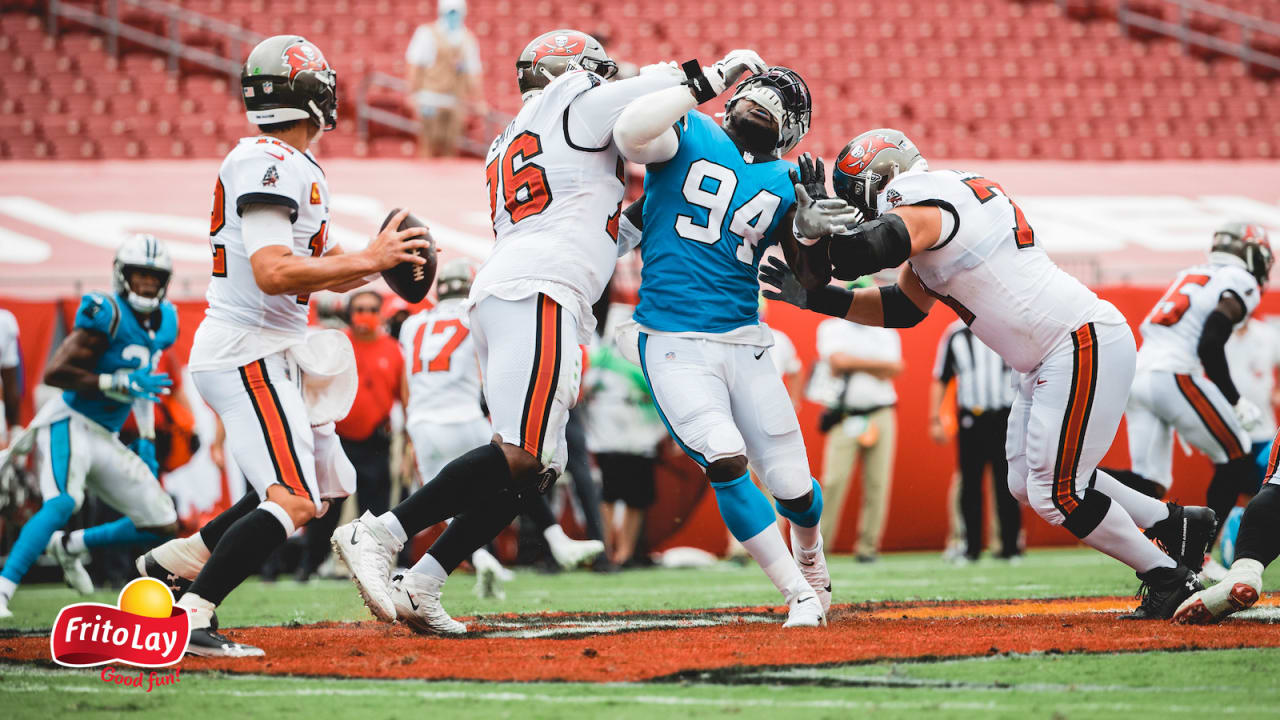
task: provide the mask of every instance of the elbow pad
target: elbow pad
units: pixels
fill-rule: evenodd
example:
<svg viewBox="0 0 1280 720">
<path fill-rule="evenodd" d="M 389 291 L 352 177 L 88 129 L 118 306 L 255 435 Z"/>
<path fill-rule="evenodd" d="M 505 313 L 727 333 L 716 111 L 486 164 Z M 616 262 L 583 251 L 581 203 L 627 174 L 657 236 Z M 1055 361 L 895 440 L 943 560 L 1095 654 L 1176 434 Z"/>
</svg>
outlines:
<svg viewBox="0 0 1280 720">
<path fill-rule="evenodd" d="M 897 284 L 879 287 L 883 316 L 883 326 L 887 328 L 906 328 L 915 326 L 926 317 L 926 313 L 917 306 L 906 295 Z"/>
<path fill-rule="evenodd" d="M 1198 345 L 1197 352 L 1205 371 L 1206 376 L 1222 391 L 1228 402 L 1234 405 L 1239 399 L 1239 394 L 1230 377 L 1225 354 L 1225 345 L 1231 334 L 1233 323 L 1223 312 L 1214 309 L 1206 319 Z"/>
<path fill-rule="evenodd" d="M 830 256 L 836 277 L 858 277 L 900 265 L 910 257 L 911 245 L 910 236 L 904 221 L 898 215 L 890 213 L 876 219 L 858 225 L 851 234 L 833 237 L 830 248 Z"/>
</svg>

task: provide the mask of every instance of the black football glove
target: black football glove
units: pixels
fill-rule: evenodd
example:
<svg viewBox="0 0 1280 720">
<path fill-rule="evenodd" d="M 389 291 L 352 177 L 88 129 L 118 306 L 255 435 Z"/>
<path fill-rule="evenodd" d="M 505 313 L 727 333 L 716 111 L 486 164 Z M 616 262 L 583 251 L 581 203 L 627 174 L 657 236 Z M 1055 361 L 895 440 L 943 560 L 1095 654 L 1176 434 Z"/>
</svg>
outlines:
<svg viewBox="0 0 1280 720">
<path fill-rule="evenodd" d="M 775 256 L 769 256 L 760 268 L 759 279 L 778 290 L 766 287 L 762 289 L 762 294 L 765 298 L 782 301 L 802 309 L 808 309 L 808 293 L 796 278 L 793 272 L 782 259 Z"/>
<path fill-rule="evenodd" d="M 803 185 L 809 197 L 813 200 L 829 199 L 831 195 L 827 192 L 824 166 L 821 157 L 815 160 L 809 152 L 802 154 L 798 160 L 799 174 L 792 170 L 791 175 L 793 183 Z"/>
</svg>

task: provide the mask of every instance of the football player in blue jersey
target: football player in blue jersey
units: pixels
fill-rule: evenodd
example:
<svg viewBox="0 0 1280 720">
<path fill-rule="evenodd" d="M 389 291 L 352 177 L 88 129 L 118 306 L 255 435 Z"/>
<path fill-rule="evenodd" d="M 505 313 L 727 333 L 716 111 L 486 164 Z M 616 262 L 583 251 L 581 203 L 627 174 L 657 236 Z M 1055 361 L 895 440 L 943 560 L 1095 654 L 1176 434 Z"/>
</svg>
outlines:
<svg viewBox="0 0 1280 720">
<path fill-rule="evenodd" d="M 776 585 L 790 608 L 785 627 L 825 625 L 831 594 L 819 525 L 822 508 L 821 486 L 811 477 L 801 431 L 787 392 L 768 355 L 773 333 L 759 320 L 757 267 L 765 250 L 779 242 L 789 258 L 797 256 L 792 222 L 838 227 L 851 219 L 844 203 L 815 203 L 795 191 L 794 165 L 780 158 L 798 144 L 809 128 L 812 98 L 801 76 L 791 69 L 760 64 L 759 71 L 742 82 L 726 104 L 723 123 L 693 109 L 711 96 L 694 78 L 683 86 L 656 91 L 629 104 L 613 131 L 616 143 L 627 159 L 647 164 L 644 198 L 627 210 L 629 219 L 641 228 L 642 278 L 632 337 L 620 337 L 620 346 L 634 346 L 662 418 L 675 442 L 706 471 L 726 525 Z M 777 502 L 778 512 L 790 521 L 793 554 L 788 552 L 767 498 L 750 480 L 748 466 L 755 470 Z"/>
<path fill-rule="evenodd" d="M 152 235 L 136 235 L 125 242 L 114 255 L 113 292 L 84 294 L 75 318 L 74 329 L 58 347 L 45 372 L 44 383 L 65 391 L 45 404 L 6 454 L 0 454 L 0 464 L 17 460 L 34 449 L 40 453 L 40 481 L 44 504 L 24 525 L 0 573 L 0 618 L 10 617 L 9 602 L 28 569 L 46 548 L 60 563 L 70 586 L 87 594 L 93 585 L 77 557 L 88 548 L 116 544 L 157 544 L 177 531 L 177 514 L 172 500 L 158 482 L 154 439 L 154 404 L 173 384 L 167 374 L 154 371 L 161 353 L 175 342 L 179 330 L 175 307 L 164 298 L 173 265 L 166 247 Z M 126 516 L 114 522 L 70 533 L 60 531 L 83 501 L 87 483 L 103 500 Z M 141 435 L 130 449 L 121 443 L 117 434 L 132 410 Z"/>
</svg>

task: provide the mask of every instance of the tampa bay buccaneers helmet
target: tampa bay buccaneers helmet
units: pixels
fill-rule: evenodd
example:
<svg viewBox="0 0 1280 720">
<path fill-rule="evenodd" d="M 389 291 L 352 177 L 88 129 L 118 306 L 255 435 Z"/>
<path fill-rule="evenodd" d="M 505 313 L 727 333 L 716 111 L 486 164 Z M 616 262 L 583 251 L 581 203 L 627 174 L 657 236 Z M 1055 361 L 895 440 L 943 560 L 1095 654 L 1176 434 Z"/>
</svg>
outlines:
<svg viewBox="0 0 1280 720">
<path fill-rule="evenodd" d="M 1255 278 L 1261 287 L 1267 283 L 1274 258 L 1265 228 L 1258 224 L 1236 221 L 1231 221 L 1222 225 L 1214 231 L 1210 254 L 1220 253 L 1238 258 Z"/>
<path fill-rule="evenodd" d="M 441 300 L 457 297 L 464 297 L 468 295 L 477 271 L 475 263 L 467 258 L 461 258 L 446 263 L 440 270 L 436 278 L 437 298 Z"/>
<path fill-rule="evenodd" d="M 796 71 L 780 66 L 772 66 L 759 73 L 749 76 L 739 84 L 726 104 L 725 116 L 727 120 L 734 104 L 741 99 L 749 99 L 767 110 L 778 124 L 779 135 L 774 154 L 780 156 L 790 151 L 802 140 L 809 130 L 812 110 L 811 95 L 803 79 Z"/>
<path fill-rule="evenodd" d="M 164 243 L 151 234 L 138 234 L 127 239 L 116 251 L 113 263 L 113 291 L 119 296 L 125 299 L 134 310 L 141 313 L 152 313 L 157 309 L 165 297 L 172 272 L 172 259 Z M 161 275 L 161 282 L 156 296 L 151 298 L 144 297 L 134 292 L 126 276 L 130 270 L 148 270 Z"/>
<path fill-rule="evenodd" d="M 617 74 L 618 66 L 607 54 L 600 42 L 586 33 L 570 29 L 559 29 L 542 34 L 529 43 L 520 54 L 516 63 L 518 85 L 523 100 L 527 100 L 559 76 L 571 70 L 588 70 L 608 80 Z"/>
<path fill-rule="evenodd" d="M 861 134 L 852 140 L 838 155 L 832 174 L 833 188 L 837 196 L 861 210 L 868 219 L 877 217 L 878 194 L 898 175 L 909 170 L 927 170 L 927 164 L 913 142 L 900 131 L 892 129 L 876 129 Z"/>
<path fill-rule="evenodd" d="M 320 50 L 304 38 L 296 35 L 277 35 L 263 40 L 250 53 L 241 71 L 242 94 L 249 121 L 257 126 L 297 120 L 309 120 L 326 131 L 336 127 L 338 105 L 335 70 L 330 67 Z"/>
</svg>

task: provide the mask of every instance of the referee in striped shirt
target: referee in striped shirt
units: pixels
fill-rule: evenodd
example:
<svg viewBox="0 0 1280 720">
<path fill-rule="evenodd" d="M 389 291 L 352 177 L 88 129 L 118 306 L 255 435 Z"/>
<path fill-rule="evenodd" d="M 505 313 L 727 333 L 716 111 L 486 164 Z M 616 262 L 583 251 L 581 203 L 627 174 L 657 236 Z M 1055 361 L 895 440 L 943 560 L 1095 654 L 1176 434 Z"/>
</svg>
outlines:
<svg viewBox="0 0 1280 720">
<path fill-rule="evenodd" d="M 985 468 L 990 465 L 1001 537 L 1001 557 L 1007 559 L 1020 555 L 1021 508 L 1007 488 L 1008 468 L 1005 448 L 1007 424 L 1014 395 L 1010 368 L 1000 356 L 976 338 L 964 322 L 956 321 L 944 334 L 939 346 L 930 395 L 930 430 L 936 440 L 944 437 L 939 413 L 948 383 L 955 380 L 958 460 L 961 477 L 959 502 L 965 528 L 967 559 L 976 561 L 983 546 L 983 479 Z"/>
</svg>

